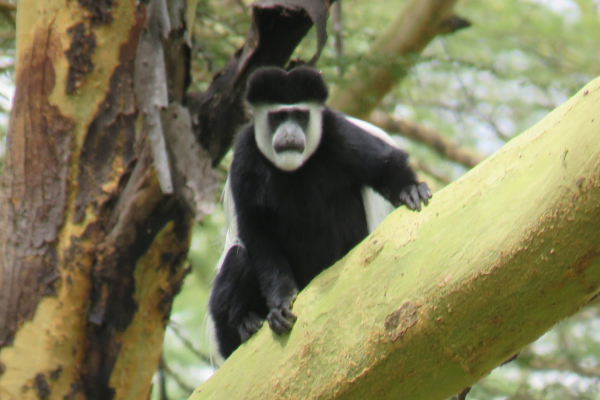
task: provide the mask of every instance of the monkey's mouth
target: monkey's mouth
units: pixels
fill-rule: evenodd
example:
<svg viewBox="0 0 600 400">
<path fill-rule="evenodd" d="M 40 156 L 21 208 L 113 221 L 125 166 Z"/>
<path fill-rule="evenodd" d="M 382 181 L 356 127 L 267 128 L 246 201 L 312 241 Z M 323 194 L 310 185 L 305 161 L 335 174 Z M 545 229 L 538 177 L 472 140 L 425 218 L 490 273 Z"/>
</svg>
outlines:
<svg viewBox="0 0 600 400">
<path fill-rule="evenodd" d="M 281 129 L 274 135 L 272 143 L 274 151 L 277 153 L 292 152 L 303 153 L 305 148 L 306 142 L 305 136 L 300 130 L 296 129 Z"/>
<path fill-rule="evenodd" d="M 274 144 L 274 149 L 276 153 L 292 152 L 303 153 L 305 147 L 303 143 L 286 143 L 282 144 Z"/>
</svg>

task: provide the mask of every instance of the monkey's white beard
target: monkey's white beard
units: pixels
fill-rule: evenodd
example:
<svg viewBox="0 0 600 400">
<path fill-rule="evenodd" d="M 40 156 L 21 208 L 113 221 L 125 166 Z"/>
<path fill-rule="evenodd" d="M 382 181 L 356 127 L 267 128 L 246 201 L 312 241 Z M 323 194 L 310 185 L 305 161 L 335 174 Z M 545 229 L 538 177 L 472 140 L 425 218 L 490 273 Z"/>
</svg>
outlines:
<svg viewBox="0 0 600 400">
<path fill-rule="evenodd" d="M 284 171 L 293 171 L 298 169 L 304 164 L 305 160 L 304 153 L 300 153 L 295 151 L 287 151 L 283 152 L 274 154 L 274 159 L 270 160 L 280 169 Z"/>
</svg>

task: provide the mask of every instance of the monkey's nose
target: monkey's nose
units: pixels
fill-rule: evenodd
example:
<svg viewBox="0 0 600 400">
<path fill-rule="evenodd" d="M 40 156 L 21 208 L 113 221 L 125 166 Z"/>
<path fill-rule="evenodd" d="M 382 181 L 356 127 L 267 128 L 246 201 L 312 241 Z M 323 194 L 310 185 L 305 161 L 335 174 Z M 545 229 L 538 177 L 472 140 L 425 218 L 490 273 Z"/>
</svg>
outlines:
<svg viewBox="0 0 600 400">
<path fill-rule="evenodd" d="M 288 151 L 292 151 L 301 153 L 305 150 L 306 140 L 304 134 L 298 129 L 290 129 L 284 128 L 277 131 L 273 138 L 273 147 L 276 153 L 280 153 Z"/>
</svg>

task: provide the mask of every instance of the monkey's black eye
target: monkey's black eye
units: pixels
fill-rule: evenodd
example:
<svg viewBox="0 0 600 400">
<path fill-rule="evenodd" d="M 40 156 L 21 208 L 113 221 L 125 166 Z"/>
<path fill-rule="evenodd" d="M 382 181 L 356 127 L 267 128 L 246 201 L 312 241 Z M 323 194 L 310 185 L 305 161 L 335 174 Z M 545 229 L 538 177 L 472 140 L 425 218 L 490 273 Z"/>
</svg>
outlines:
<svg viewBox="0 0 600 400">
<path fill-rule="evenodd" d="M 302 128 L 302 129 L 306 130 L 310 118 L 309 111 L 305 110 L 293 110 L 291 113 L 291 118 L 299 124 Z"/>
<path fill-rule="evenodd" d="M 279 111 L 275 112 L 272 112 L 268 113 L 268 120 L 269 126 L 272 132 L 282 123 L 289 117 L 287 112 L 285 111 Z"/>
</svg>

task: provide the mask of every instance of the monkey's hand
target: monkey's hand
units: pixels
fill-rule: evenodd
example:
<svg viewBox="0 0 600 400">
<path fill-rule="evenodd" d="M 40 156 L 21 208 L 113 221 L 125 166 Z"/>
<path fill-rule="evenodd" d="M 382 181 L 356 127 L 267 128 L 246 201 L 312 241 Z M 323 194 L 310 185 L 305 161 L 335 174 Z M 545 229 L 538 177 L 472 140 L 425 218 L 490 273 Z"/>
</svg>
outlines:
<svg viewBox="0 0 600 400">
<path fill-rule="evenodd" d="M 410 185 L 404 188 L 400 193 L 399 197 L 401 204 L 405 204 L 409 209 L 414 210 L 421 211 L 421 201 L 426 207 L 428 204 L 428 202 L 432 195 L 431 191 L 425 182 L 421 182 L 421 183 Z"/>
<path fill-rule="evenodd" d="M 246 341 L 261 328 L 264 322 L 264 319 L 261 319 L 258 315 L 253 312 L 249 312 L 242 320 L 240 325 L 238 327 L 238 332 L 240 336 L 241 341 L 244 342 Z"/>
<path fill-rule="evenodd" d="M 267 316 L 267 320 L 272 331 L 279 335 L 289 333 L 297 319 L 297 316 L 291 312 L 292 305 L 296 298 L 297 292 L 295 290 L 291 296 L 286 296 L 275 302 L 275 306 L 271 307 L 268 315 Z"/>
</svg>

